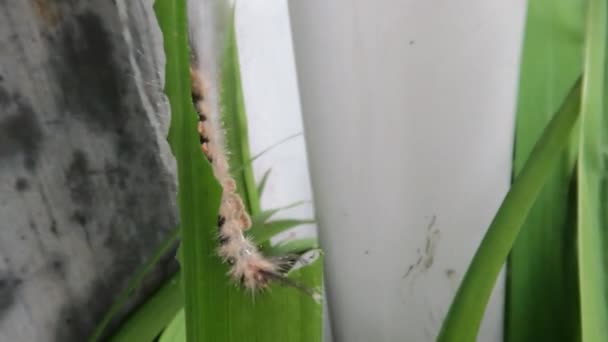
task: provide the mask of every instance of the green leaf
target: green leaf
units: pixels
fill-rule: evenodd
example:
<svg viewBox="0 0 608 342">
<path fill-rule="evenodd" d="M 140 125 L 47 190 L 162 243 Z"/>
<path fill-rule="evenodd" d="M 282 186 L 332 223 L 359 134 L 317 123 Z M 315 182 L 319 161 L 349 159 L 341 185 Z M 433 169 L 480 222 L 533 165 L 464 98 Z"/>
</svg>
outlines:
<svg viewBox="0 0 608 342">
<path fill-rule="evenodd" d="M 300 225 L 307 224 L 315 223 L 315 220 L 309 219 L 286 219 L 282 220 L 277 220 L 253 227 L 248 231 L 247 230 L 247 235 L 253 238 L 257 243 L 262 244 L 268 241 L 274 236 L 287 230 L 295 227 Z"/>
<path fill-rule="evenodd" d="M 258 195 L 261 197 L 262 196 L 266 186 L 267 182 L 267 181 L 272 170 L 273 169 L 268 169 L 263 175 L 263 176 L 257 188 Z"/>
<path fill-rule="evenodd" d="M 303 204 L 307 203 L 307 201 L 298 201 L 291 204 L 287 205 L 283 207 L 266 210 L 262 211 L 257 214 L 252 216 L 252 229 L 257 229 L 256 227 L 262 226 L 274 215 L 283 210 L 293 208 Z"/>
<path fill-rule="evenodd" d="M 604 98 L 606 94 L 606 63 L 607 15 L 608 7 L 605 0 L 591 0 L 587 2 L 588 8 L 585 47 L 584 73 L 581 104 L 581 131 L 579 145 L 578 174 L 578 245 L 582 340 L 592 342 L 608 341 L 608 241 L 607 237 L 608 219 L 606 211 L 608 169 L 606 154 L 608 150 L 607 132 L 608 126 L 608 112 L 604 106 Z"/>
<path fill-rule="evenodd" d="M 180 287 L 180 276 L 179 272 L 172 277 L 132 315 L 127 320 L 110 340 L 111 342 L 151 341 L 158 336 L 178 312 L 183 312 L 183 297 Z"/>
<path fill-rule="evenodd" d="M 104 334 L 107 326 L 115 317 L 119 313 L 121 308 L 123 308 L 129 297 L 134 291 L 140 287 L 144 279 L 157 264 L 163 256 L 165 256 L 174 246 L 178 240 L 180 229 L 176 228 L 159 247 L 154 253 L 150 260 L 138 271 L 135 274 L 121 294 L 117 298 L 104 317 L 95 329 L 89 340 L 91 342 L 99 341 Z M 161 312 L 150 313 L 158 317 L 162 317 L 167 316 L 171 317 L 176 313 L 173 305 L 162 306 Z M 152 327 L 151 325 L 141 326 L 142 330 L 162 329 L 164 326 L 161 321 L 160 327 Z M 122 333 L 119 329 L 118 334 Z M 146 306 L 145 302 L 142 306 Z M 136 314 L 139 314 L 139 309 Z"/>
<path fill-rule="evenodd" d="M 166 74 L 165 91 L 171 104 L 171 125 L 168 139 L 177 162 L 178 180 L 178 200 L 180 211 L 180 223 L 182 231 L 181 260 L 182 277 L 185 300 L 185 312 L 187 337 L 189 342 L 213 341 L 206 336 L 208 329 L 200 323 L 212 321 L 208 297 L 216 297 L 216 308 L 224 305 L 221 294 L 210 292 L 211 283 L 225 281 L 224 277 L 220 278 L 216 273 L 214 278 L 210 268 L 214 267 L 219 271 L 219 259 L 211 257 L 216 249 L 214 235 L 221 193 L 221 189 L 214 177 L 210 165 L 201 153 L 196 125 L 198 120 L 191 101 L 189 69 L 189 57 L 186 6 L 185 0 L 156 0 L 155 11 L 163 34 L 166 59 Z"/>
<path fill-rule="evenodd" d="M 289 136 L 285 138 L 284 138 L 268 147 L 263 150 L 247 160 L 244 164 L 238 165 L 234 170 L 239 172 L 245 167 L 249 166 L 256 160 L 273 149 L 277 147 L 290 140 L 302 135 L 304 133 L 300 132 Z"/>
<path fill-rule="evenodd" d="M 178 313 L 164 331 L 160 338 L 158 342 L 186 342 L 185 317 L 185 313 L 183 309 L 178 312 Z"/>
<path fill-rule="evenodd" d="M 580 82 L 576 82 L 561 108 L 552 120 L 535 146 L 530 156 L 510 189 L 477 250 L 452 303 L 448 314 L 443 323 L 439 336 L 437 341 L 453 341 L 462 342 L 475 341 L 485 309 L 500 270 L 537 196 L 568 141 L 578 116 L 580 97 Z"/>
<path fill-rule="evenodd" d="M 213 336 L 230 336 L 229 339 L 212 341 L 310 341 L 321 341 L 321 329 L 320 324 L 322 317 L 322 310 L 320 304 L 291 288 L 282 287 L 276 283 L 268 292 L 260 295 L 255 299 L 257 307 L 255 313 L 260 315 L 255 327 L 247 332 L 240 329 L 238 324 L 245 324 L 244 316 L 254 321 L 256 317 L 245 316 L 252 313 L 250 306 L 239 313 L 239 317 L 234 317 L 232 321 L 224 323 L 225 327 L 235 328 L 235 330 Z M 305 267 L 294 270 L 289 273 L 290 278 L 304 284 L 313 283 L 318 285 L 314 288 L 319 289 L 322 282 L 322 253 L 318 258 Z M 181 311 L 163 333 L 159 342 L 186 342 L 184 334 L 185 318 Z M 277 323 L 287 323 L 292 328 L 276 327 Z M 275 303 L 279 297 L 281 305 Z M 249 303 L 253 298 L 247 298 Z M 279 318 L 285 316 L 285 320 Z"/>
<path fill-rule="evenodd" d="M 577 341 L 580 334 L 580 315 L 578 295 L 578 272 L 576 262 L 576 184 L 574 168 L 576 161 L 576 134 L 572 135 L 568 148 L 560 156 L 527 218 L 509 256 L 506 281 L 507 289 L 505 319 L 505 342 L 533 341 Z M 515 178 L 519 175 L 536 143 L 562 103 L 572 85 L 581 74 L 583 37 L 584 3 L 577 0 L 554 1 L 550 0 L 529 0 L 528 4 L 526 26 L 520 71 L 514 151 L 513 172 Z"/>
</svg>

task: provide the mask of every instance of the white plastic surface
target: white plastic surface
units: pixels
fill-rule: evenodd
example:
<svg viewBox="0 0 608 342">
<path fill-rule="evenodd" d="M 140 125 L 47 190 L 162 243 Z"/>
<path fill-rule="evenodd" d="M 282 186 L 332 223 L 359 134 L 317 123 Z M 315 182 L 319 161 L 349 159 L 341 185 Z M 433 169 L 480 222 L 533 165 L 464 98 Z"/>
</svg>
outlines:
<svg viewBox="0 0 608 342">
<path fill-rule="evenodd" d="M 395 341 L 433 341 L 472 256 L 509 187 L 516 91 L 526 1 L 377 0 L 292 0 L 290 9 L 297 69 L 316 210 L 320 228 L 321 242 L 326 254 L 326 276 L 334 340 L 338 342 Z M 487 310 L 478 341 L 502 341 L 504 280 L 501 276 Z"/>
</svg>

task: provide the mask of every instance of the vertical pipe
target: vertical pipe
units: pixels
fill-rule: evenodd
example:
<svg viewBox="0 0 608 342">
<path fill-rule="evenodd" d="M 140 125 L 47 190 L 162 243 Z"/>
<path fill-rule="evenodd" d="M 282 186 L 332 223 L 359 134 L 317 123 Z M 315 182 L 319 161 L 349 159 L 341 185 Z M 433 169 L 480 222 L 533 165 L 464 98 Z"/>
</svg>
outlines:
<svg viewBox="0 0 608 342">
<path fill-rule="evenodd" d="M 525 5 L 525 0 L 511 2 L 475 0 L 466 3 L 443 0 L 429 1 L 306 0 L 289 2 L 304 126 L 321 241 L 326 254 L 326 282 L 335 341 L 434 341 L 460 280 L 477 246 L 509 187 L 515 102 Z M 480 335 L 480 341 L 501 341 L 502 335 L 504 280 L 501 276 L 489 305 Z"/>
</svg>

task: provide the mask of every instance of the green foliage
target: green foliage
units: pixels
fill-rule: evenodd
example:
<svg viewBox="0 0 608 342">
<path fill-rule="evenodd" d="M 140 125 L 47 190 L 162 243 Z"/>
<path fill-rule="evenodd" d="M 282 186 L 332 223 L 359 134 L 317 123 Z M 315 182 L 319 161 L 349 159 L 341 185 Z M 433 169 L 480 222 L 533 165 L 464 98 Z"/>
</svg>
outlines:
<svg viewBox="0 0 608 342">
<path fill-rule="evenodd" d="M 263 176 L 260 182 L 257 187 L 257 191 L 260 197 L 261 197 L 264 191 L 269 177 L 272 170 L 273 169 L 268 169 L 263 175 Z"/>
<path fill-rule="evenodd" d="M 548 180 L 527 218 L 511 254 L 508 273 L 508 291 L 506 317 L 506 341 L 608 341 L 608 281 L 606 272 L 608 264 L 605 205 L 607 197 L 606 132 L 608 128 L 607 112 L 604 105 L 607 84 L 606 69 L 607 57 L 606 50 L 608 6 L 605 0 L 591 0 L 586 2 L 533 0 L 529 2 L 526 36 L 521 69 L 514 165 L 515 181 L 477 252 L 453 303 L 439 338 L 443 341 L 474 341 L 495 275 L 542 185 Z M 580 114 L 580 129 L 571 133 Z M 582 49 L 582 31 L 583 23 L 587 24 Z M 560 103 L 565 103 L 557 113 L 553 113 Z M 582 15 L 587 8 L 586 21 Z"/>
<path fill-rule="evenodd" d="M 151 341 L 158 336 L 178 312 L 183 312 L 183 296 L 180 285 L 181 274 L 178 272 L 172 277 L 132 315 L 127 320 L 109 341 L 114 342 Z"/>
<path fill-rule="evenodd" d="M 214 234 L 221 193 L 221 189 L 213 175 L 211 167 L 201 153 L 196 127 L 197 119 L 191 99 L 187 21 L 185 0 L 156 0 L 155 11 L 163 34 L 166 59 L 165 91 L 169 99 L 171 107 L 171 125 L 168 139 L 177 163 L 179 191 L 178 196 L 182 236 L 181 253 L 182 284 L 184 289 L 184 296 L 187 340 L 191 342 L 214 341 L 206 337 L 209 330 L 207 324 L 215 319 L 214 314 L 210 309 L 210 301 L 218 307 L 223 306 L 221 294 L 213 293 L 212 289 L 218 283 L 225 281 L 225 270 L 222 270 L 218 259 L 213 257 L 215 246 Z"/>
<path fill-rule="evenodd" d="M 154 253 L 152 257 L 133 277 L 126 288 L 117 298 L 101 321 L 96 327 L 88 342 L 94 342 L 99 341 L 106 332 L 105 330 L 107 326 L 116 316 L 125 305 L 129 297 L 141 284 L 146 276 L 160 260 L 164 256 L 170 251 L 177 241 L 179 236 L 179 229 L 175 229 L 174 231 L 158 249 Z M 163 299 L 159 300 L 163 305 L 146 314 L 147 310 L 140 309 L 125 321 L 117 334 L 124 334 L 123 330 L 128 330 L 132 333 L 135 330 L 139 330 L 142 334 L 135 332 L 135 336 L 152 333 L 154 338 L 162 330 L 168 320 L 171 319 L 183 304 L 180 296 L 175 296 L 177 302 L 171 301 L 167 302 L 167 294 L 164 292 L 168 286 L 167 284 L 152 297 L 154 298 L 161 292 Z M 138 323 L 133 324 L 134 316 L 137 322 L 146 322 L 142 324 Z M 150 304 L 147 303 L 143 305 L 149 308 Z M 164 317 L 166 321 L 162 320 Z"/>
<path fill-rule="evenodd" d="M 289 209 L 306 203 L 305 201 L 299 201 L 294 203 L 287 205 L 283 207 L 264 210 L 259 213 L 252 216 L 252 226 L 249 232 L 250 233 L 259 229 L 263 229 L 262 226 L 274 215 L 283 210 Z"/>
<path fill-rule="evenodd" d="M 588 342 L 599 342 L 608 341 L 608 234 L 608 217 L 606 213 L 606 201 L 608 197 L 608 168 L 606 154 L 608 150 L 607 132 L 608 126 L 608 111 L 605 106 L 604 99 L 606 95 L 607 70 L 606 66 L 607 28 L 608 6 L 605 0 L 590 0 L 587 4 L 587 24 L 585 42 L 584 70 L 579 148 L 578 169 L 578 248 L 582 340 Z"/>
<path fill-rule="evenodd" d="M 563 151 L 549 174 L 546 183 L 523 226 L 509 257 L 507 272 L 507 284 L 505 341 L 577 341 L 579 334 L 578 274 L 576 264 L 576 184 L 574 171 L 577 141 L 574 133 L 567 149 Z M 528 4 L 527 18 L 520 73 L 513 166 L 514 177 L 517 178 L 529 157 L 534 145 L 560 106 L 572 85 L 581 74 L 584 12 L 584 3 L 577 1 L 530 0 Z"/>
<path fill-rule="evenodd" d="M 315 221 L 311 219 L 307 220 L 293 219 L 285 219 L 283 220 L 278 220 L 265 223 L 263 226 L 248 233 L 248 236 L 250 236 L 259 243 L 263 243 L 268 241 L 274 236 L 286 230 L 299 226 L 299 225 L 315 223 Z"/>
<path fill-rule="evenodd" d="M 160 338 L 159 337 L 159 342 L 177 342 L 186 341 L 185 318 L 185 312 L 182 308 L 167 327 Z"/>
</svg>

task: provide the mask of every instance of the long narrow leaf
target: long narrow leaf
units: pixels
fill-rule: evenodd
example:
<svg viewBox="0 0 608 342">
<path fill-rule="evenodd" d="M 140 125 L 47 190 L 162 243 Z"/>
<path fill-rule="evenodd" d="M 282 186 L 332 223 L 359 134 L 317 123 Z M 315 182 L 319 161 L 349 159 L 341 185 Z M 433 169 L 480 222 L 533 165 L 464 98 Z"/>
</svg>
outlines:
<svg viewBox="0 0 608 342">
<path fill-rule="evenodd" d="M 117 334 L 110 339 L 110 342 L 153 341 L 183 307 L 183 295 L 180 288 L 180 276 L 179 272 L 172 277 L 147 301 L 130 317 L 126 321 L 120 328 Z"/>
<path fill-rule="evenodd" d="M 300 132 L 289 136 L 278 141 L 278 142 L 274 143 L 266 148 L 259 152 L 249 159 L 243 164 L 235 167 L 235 171 L 239 171 L 246 167 L 250 166 L 253 162 L 259 158 L 272 150 L 277 147 L 297 137 L 302 135 L 303 133 Z"/>
<path fill-rule="evenodd" d="M 204 336 L 207 329 L 201 322 L 210 322 L 207 298 L 213 295 L 208 291 L 208 284 L 213 281 L 207 273 L 209 260 L 215 248 L 212 236 L 216 225 L 221 189 L 214 177 L 210 166 L 201 152 L 196 129 L 197 119 L 191 100 L 187 27 L 186 4 L 185 0 L 156 0 L 155 10 L 164 38 L 164 45 L 166 57 L 166 76 L 165 91 L 171 104 L 171 125 L 168 139 L 177 162 L 179 187 L 178 194 L 182 234 L 181 255 L 181 264 L 185 301 L 186 332 L 189 342 L 211 341 Z"/>
<path fill-rule="evenodd" d="M 606 134 L 608 127 L 608 112 L 604 107 L 604 98 L 606 94 L 605 81 L 607 13 L 608 7 L 605 0 L 589 0 L 588 6 L 583 87 L 581 103 L 581 130 L 579 148 L 578 171 L 578 241 L 581 307 L 582 340 L 588 342 L 608 341 L 608 242 L 607 238 L 608 218 L 605 205 L 608 192 L 606 154 L 608 146 Z"/>
<path fill-rule="evenodd" d="M 299 201 L 294 203 L 287 205 L 283 207 L 270 209 L 262 211 L 257 214 L 252 216 L 252 229 L 256 229 L 256 227 L 261 226 L 267 222 L 272 216 L 283 210 L 284 210 L 296 207 L 308 202 L 304 201 Z"/>
<path fill-rule="evenodd" d="M 142 284 L 145 278 L 159 261 L 164 256 L 172 249 L 177 242 L 179 235 L 179 228 L 176 228 L 158 248 L 150 259 L 141 269 L 136 272 L 126 288 L 118 297 L 102 320 L 95 329 L 88 342 L 94 342 L 99 341 L 104 334 L 107 326 L 118 313 L 125 304 L 130 295 Z M 161 307 L 163 312 L 155 312 L 154 315 L 159 316 L 168 316 L 170 317 L 175 314 L 173 306 L 169 305 L 170 306 Z M 145 302 L 142 306 L 146 306 Z"/>
<path fill-rule="evenodd" d="M 186 342 L 185 319 L 185 313 L 183 309 L 178 312 L 178 313 L 167 327 L 160 338 L 158 342 Z"/>
<path fill-rule="evenodd" d="M 247 232 L 247 235 L 253 238 L 256 242 L 261 244 L 269 240 L 274 236 L 287 230 L 304 224 L 310 224 L 315 223 L 315 220 L 309 219 L 308 220 L 302 219 L 286 219 L 282 220 L 278 220 L 269 222 L 261 226 L 254 227 Z"/>
<path fill-rule="evenodd" d="M 503 265 L 525 219 L 544 183 L 561 152 L 567 144 L 579 113 L 580 93 L 580 82 L 576 82 L 560 110 L 553 119 L 536 145 L 526 164 L 510 189 L 476 252 L 452 303 L 448 314 L 443 323 L 438 340 L 461 342 L 475 341 L 485 309 L 500 270 Z"/>
<path fill-rule="evenodd" d="M 510 254 L 507 266 L 507 295 L 505 301 L 505 342 L 533 341 L 578 341 L 580 333 L 578 282 L 578 273 L 576 265 L 576 185 L 574 168 L 576 163 L 576 147 L 578 143 L 574 133 L 568 149 L 561 154 L 524 224 Z M 528 5 L 524 43 L 520 70 L 513 166 L 515 180 L 528 159 L 535 144 L 567 95 L 570 88 L 582 71 L 584 2 L 576 0 L 557 1 L 549 0 L 529 0 Z"/>
<path fill-rule="evenodd" d="M 263 194 L 266 187 L 267 182 L 269 177 L 272 170 L 273 169 L 268 169 L 263 175 L 257 187 L 257 191 L 259 196 L 261 197 Z"/>
<path fill-rule="evenodd" d="M 271 290 L 273 298 L 282 298 L 281 304 L 286 310 L 272 304 L 276 299 L 270 299 L 267 294 L 260 298 L 255 314 L 261 315 L 257 328 L 246 333 L 242 332 L 238 329 L 227 331 L 225 335 L 232 336 L 225 340 L 212 340 L 216 341 L 299 341 L 303 342 L 308 341 L 321 341 L 321 331 L 318 323 L 321 319 L 321 312 L 318 308 L 319 304 L 299 294 L 294 296 L 294 289 L 276 286 Z M 322 254 L 318 253 L 318 258 L 305 267 L 293 271 L 289 273 L 290 278 L 301 283 L 311 282 L 320 284 L 322 272 Z M 186 342 L 185 333 L 185 317 L 182 310 L 174 319 L 163 333 L 159 342 Z M 273 324 L 287 322 L 292 329 L 274 326 Z M 237 317 L 234 322 L 226 327 L 233 327 L 243 321 Z M 244 313 L 253 313 L 248 309 L 244 309 Z M 287 315 L 287 319 L 281 319 L 282 315 Z"/>
</svg>

